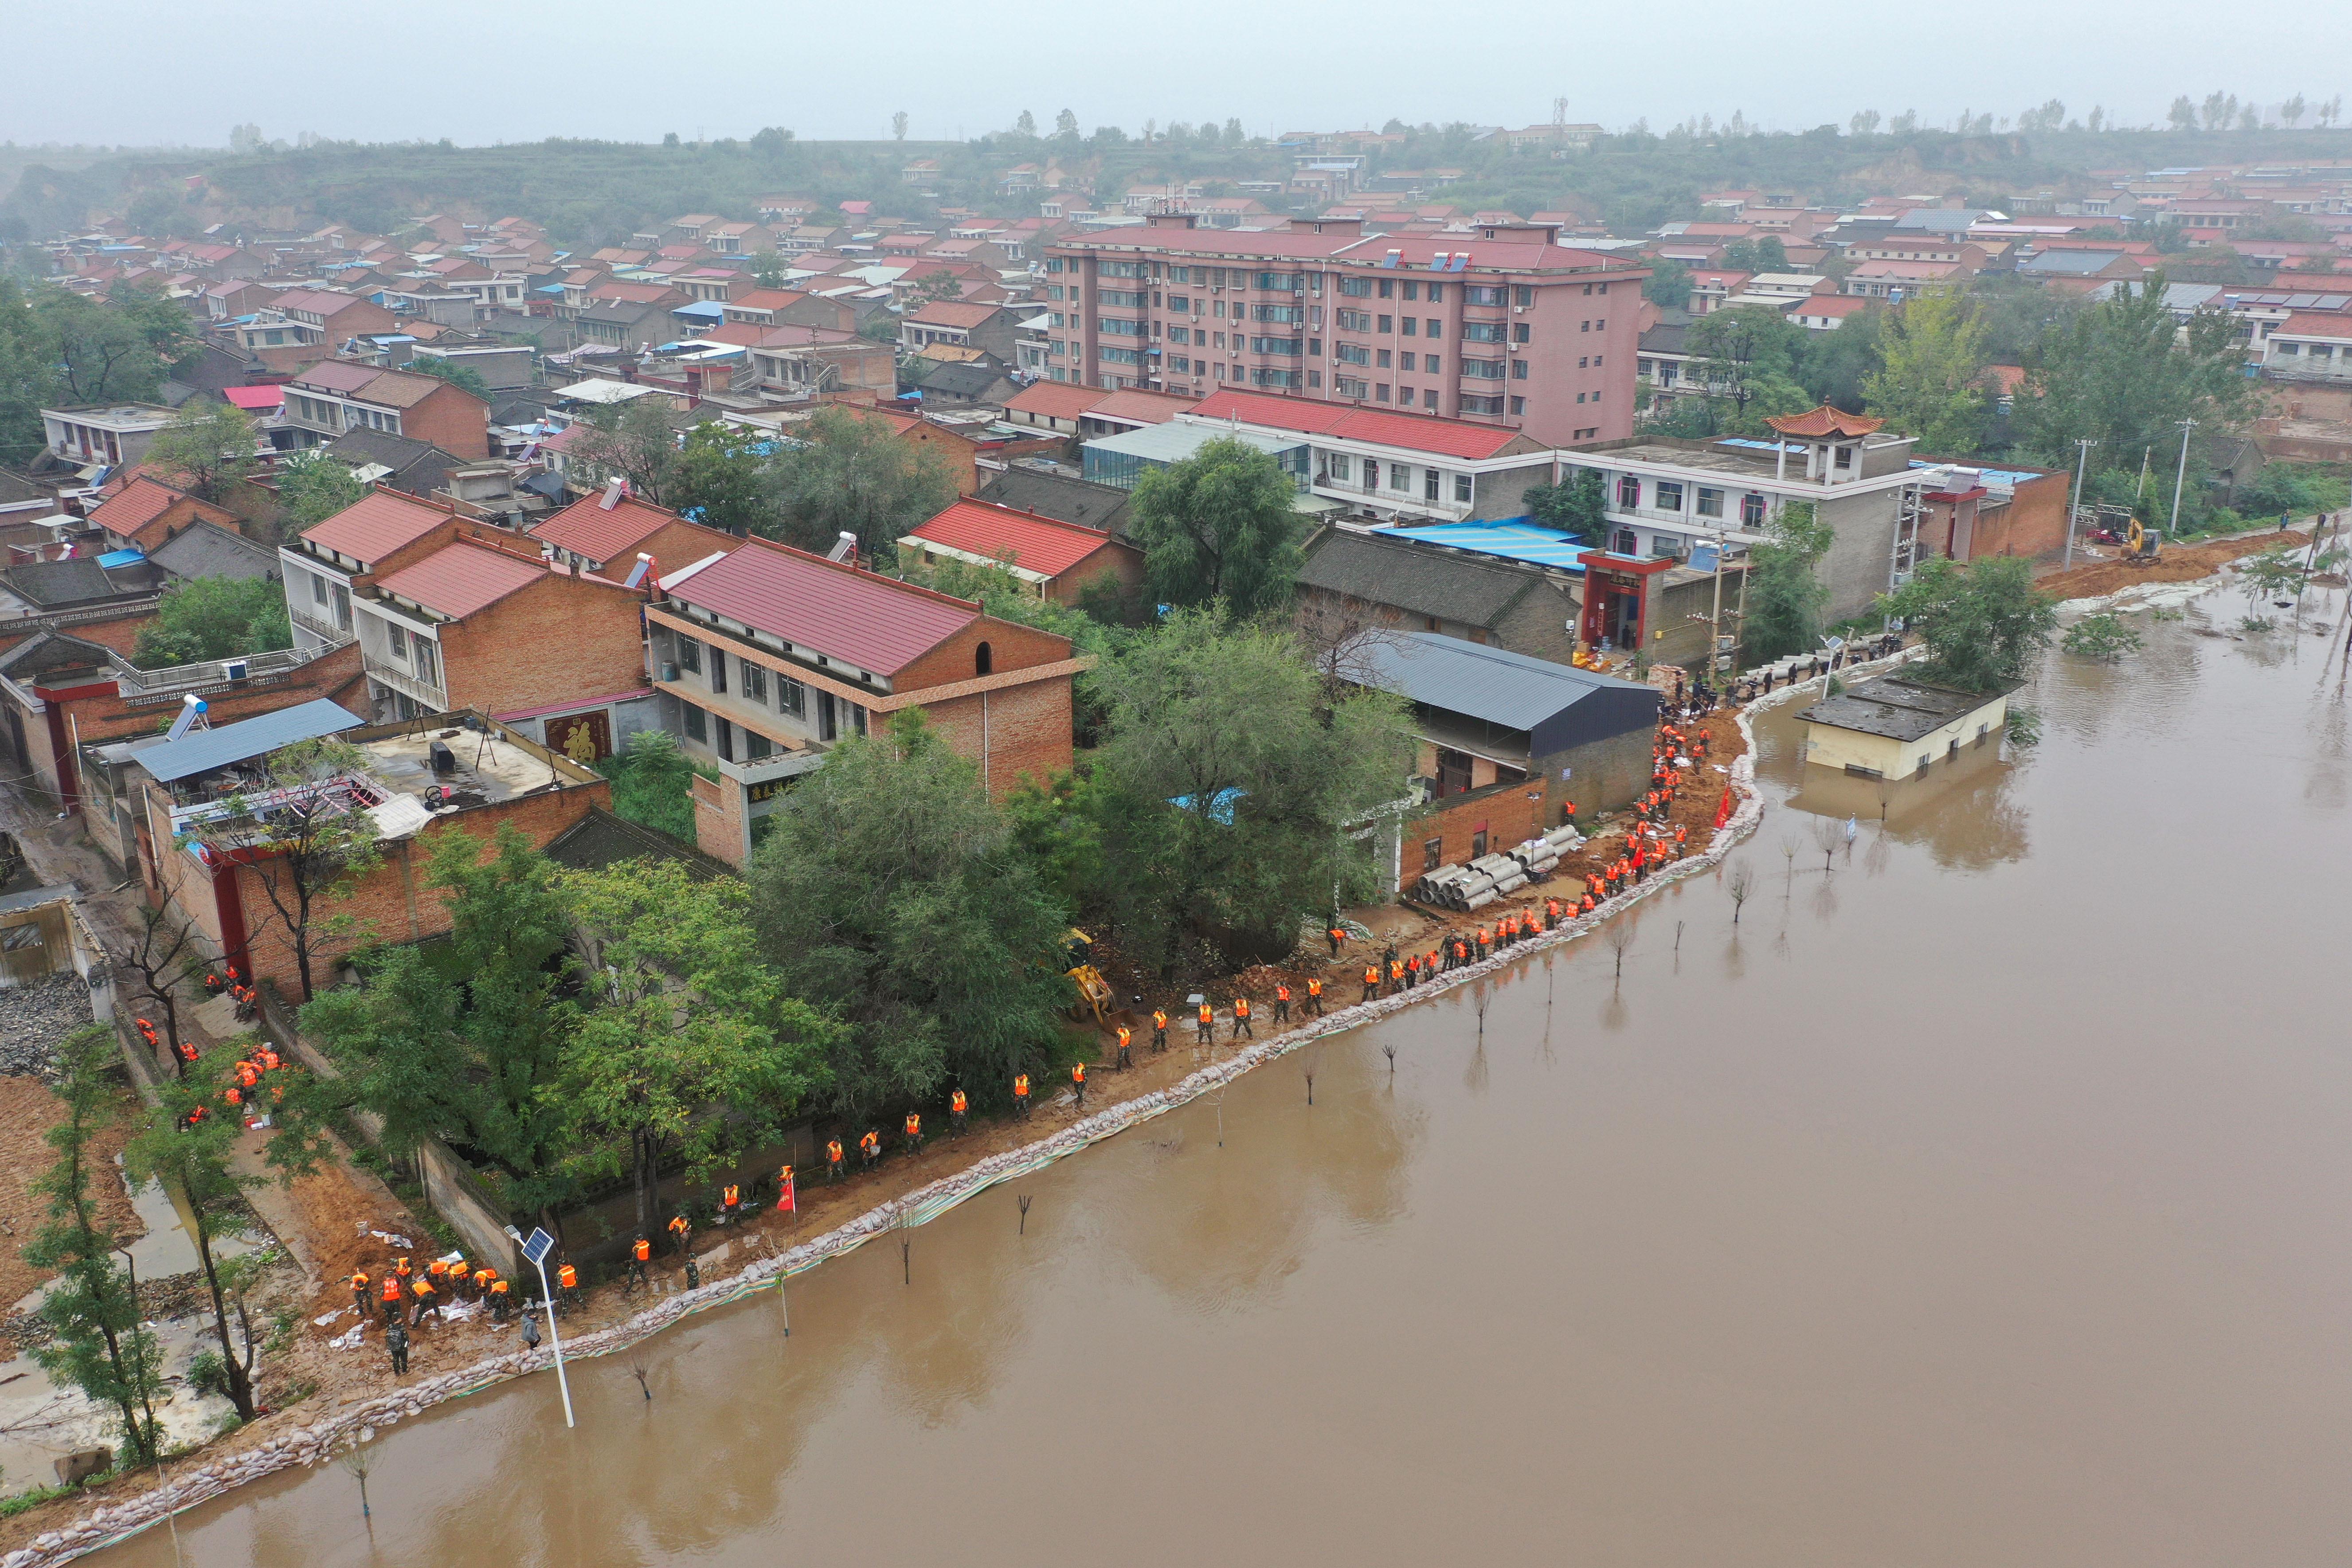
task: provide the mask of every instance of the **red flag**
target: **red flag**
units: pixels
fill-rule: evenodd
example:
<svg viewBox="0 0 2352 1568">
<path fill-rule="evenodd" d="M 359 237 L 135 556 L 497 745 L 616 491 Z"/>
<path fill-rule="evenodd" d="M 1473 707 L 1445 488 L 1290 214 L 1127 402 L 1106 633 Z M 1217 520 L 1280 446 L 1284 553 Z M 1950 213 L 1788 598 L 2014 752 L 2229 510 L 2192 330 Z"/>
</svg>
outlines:
<svg viewBox="0 0 2352 1568">
<path fill-rule="evenodd" d="M 1719 804 L 1714 825 L 1718 829 L 1725 826 L 1733 811 L 1734 796 L 1732 789 L 1727 785 Z"/>
<path fill-rule="evenodd" d="M 780 1176 L 780 1197 L 775 1208 L 781 1211 L 796 1212 L 795 1183 L 793 1168 L 788 1165 L 783 1167 Z"/>
</svg>

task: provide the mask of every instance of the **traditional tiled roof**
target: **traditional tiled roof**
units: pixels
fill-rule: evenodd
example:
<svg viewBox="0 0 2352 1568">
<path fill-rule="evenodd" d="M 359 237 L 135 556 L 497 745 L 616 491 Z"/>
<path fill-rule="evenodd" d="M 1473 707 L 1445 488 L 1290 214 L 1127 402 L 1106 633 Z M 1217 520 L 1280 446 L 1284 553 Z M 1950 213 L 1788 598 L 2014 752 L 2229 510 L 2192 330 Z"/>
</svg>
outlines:
<svg viewBox="0 0 2352 1568">
<path fill-rule="evenodd" d="M 1110 542 L 1108 533 L 974 500 L 961 500 L 914 530 L 908 537 L 992 560 L 1010 560 L 1011 564 L 1048 578 L 1057 577 L 1099 552 Z"/>
<path fill-rule="evenodd" d="M 1807 438 L 1842 437 L 1852 438 L 1865 436 L 1880 429 L 1885 423 L 1883 419 L 1847 413 L 1825 403 L 1811 411 L 1798 416 L 1768 416 L 1766 422 L 1780 435 Z"/>
<path fill-rule="evenodd" d="M 932 300 L 904 318 L 911 323 L 968 330 L 983 324 L 998 311 L 999 306 L 985 304 L 967 304 Z"/>
<path fill-rule="evenodd" d="M 456 620 L 465 618 L 551 574 L 545 565 L 493 548 L 458 541 L 379 581 L 381 590 Z"/>
<path fill-rule="evenodd" d="M 755 539 L 699 572 L 679 588 L 678 596 L 732 620 L 879 675 L 892 675 L 979 618 L 979 606 L 801 551 Z"/>
<path fill-rule="evenodd" d="M 679 521 L 676 513 L 625 494 L 611 510 L 604 510 L 601 492 L 576 501 L 528 531 L 531 537 L 598 563 L 614 561 L 669 523 Z"/>
<path fill-rule="evenodd" d="M 305 531 L 301 537 L 310 545 L 365 563 L 376 562 L 450 521 L 452 513 L 391 491 L 378 489 Z"/>
<path fill-rule="evenodd" d="M 1264 394 L 1224 392 L 1211 395 L 1193 412 L 1202 417 L 1328 436 L 1476 461 L 1500 455 L 1521 435 L 1515 430 L 1430 416 L 1405 415 Z"/>
<path fill-rule="evenodd" d="M 1071 383 L 1040 381 L 1025 388 L 1003 405 L 1007 408 L 1046 418 L 1076 419 L 1112 395 L 1099 388 Z"/>
</svg>

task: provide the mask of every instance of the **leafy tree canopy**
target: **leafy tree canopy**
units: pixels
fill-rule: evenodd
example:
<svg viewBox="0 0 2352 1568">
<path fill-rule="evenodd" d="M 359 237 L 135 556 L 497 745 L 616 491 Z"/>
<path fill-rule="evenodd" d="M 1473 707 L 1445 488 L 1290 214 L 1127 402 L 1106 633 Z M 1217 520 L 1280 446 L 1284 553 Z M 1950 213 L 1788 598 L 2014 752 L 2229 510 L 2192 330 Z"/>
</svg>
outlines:
<svg viewBox="0 0 2352 1568">
<path fill-rule="evenodd" d="M 1994 692 L 2020 681 L 2054 637 L 2056 623 L 2055 598 L 2032 587 L 2032 562 L 2021 557 L 1985 557 L 1964 566 L 1938 556 L 1922 563 L 1907 584 L 1880 601 L 1886 615 L 1902 617 L 1907 628 L 1919 634 L 1928 649 L 1928 659 L 1916 668 L 1924 679 L 1968 691 Z"/>
<path fill-rule="evenodd" d="M 131 661 L 141 668 L 154 669 L 290 648 L 294 641 L 281 585 L 270 580 L 208 577 L 183 581 L 165 592 L 153 618 L 141 627 Z"/>
<path fill-rule="evenodd" d="M 1148 584 L 1160 604 L 1195 607 L 1221 602 L 1230 614 L 1244 617 L 1287 603 L 1299 569 L 1305 521 L 1293 504 L 1297 488 L 1272 456 L 1238 440 L 1220 438 L 1205 444 L 1190 458 L 1148 470 L 1136 486 L 1129 527 L 1131 538 L 1145 550 Z"/>
</svg>

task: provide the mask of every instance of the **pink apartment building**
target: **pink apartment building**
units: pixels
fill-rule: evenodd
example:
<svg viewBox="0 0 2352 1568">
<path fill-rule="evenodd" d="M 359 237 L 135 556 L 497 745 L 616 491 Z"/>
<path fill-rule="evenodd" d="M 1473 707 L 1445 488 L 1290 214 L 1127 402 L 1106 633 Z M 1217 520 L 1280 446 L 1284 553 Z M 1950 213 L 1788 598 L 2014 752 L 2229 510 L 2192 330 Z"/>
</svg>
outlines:
<svg viewBox="0 0 2352 1568">
<path fill-rule="evenodd" d="M 1519 430 L 1549 447 L 1619 439 L 1632 436 L 1643 265 L 1559 245 L 1555 224 L 1483 224 L 1457 233 L 1365 235 L 1360 220 L 1297 218 L 1279 231 L 1231 231 L 1196 226 L 1190 215 L 1157 215 L 1142 226 L 1112 229 L 1048 246 L 1044 283 L 1051 339 L 1047 363 L 1052 378 L 1109 388 L 1136 387 L 1200 397 L 1232 388 L 1444 416 Z"/>
</svg>

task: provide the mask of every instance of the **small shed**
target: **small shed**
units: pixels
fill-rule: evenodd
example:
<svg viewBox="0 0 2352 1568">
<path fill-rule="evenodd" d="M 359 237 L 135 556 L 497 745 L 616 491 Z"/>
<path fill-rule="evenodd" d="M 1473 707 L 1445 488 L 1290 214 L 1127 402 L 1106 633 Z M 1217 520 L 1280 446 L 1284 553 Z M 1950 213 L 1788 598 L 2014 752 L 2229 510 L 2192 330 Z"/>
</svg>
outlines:
<svg viewBox="0 0 2352 1568">
<path fill-rule="evenodd" d="M 1937 759 L 1957 757 L 1964 746 L 1982 745 L 2004 726 L 2013 685 L 1993 693 L 1971 692 L 1899 676 L 1885 675 L 1811 705 L 1797 716 L 1807 725 L 1806 761 L 1870 777 L 1906 778 L 1926 773 Z"/>
</svg>

